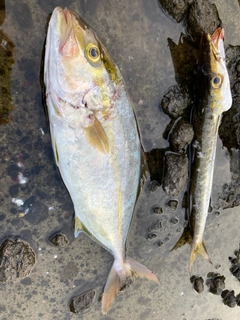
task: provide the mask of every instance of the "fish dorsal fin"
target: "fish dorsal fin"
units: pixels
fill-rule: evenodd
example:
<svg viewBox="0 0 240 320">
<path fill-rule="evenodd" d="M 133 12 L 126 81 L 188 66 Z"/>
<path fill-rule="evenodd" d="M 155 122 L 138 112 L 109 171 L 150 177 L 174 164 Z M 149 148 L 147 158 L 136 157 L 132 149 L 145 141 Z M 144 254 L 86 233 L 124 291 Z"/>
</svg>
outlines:
<svg viewBox="0 0 240 320">
<path fill-rule="evenodd" d="M 98 120 L 99 119 L 95 118 L 93 124 L 92 124 L 89 126 L 84 128 L 86 138 L 89 144 L 100 152 L 103 153 L 108 153 L 109 151 L 109 147 L 108 138 L 101 124 Z"/>
</svg>

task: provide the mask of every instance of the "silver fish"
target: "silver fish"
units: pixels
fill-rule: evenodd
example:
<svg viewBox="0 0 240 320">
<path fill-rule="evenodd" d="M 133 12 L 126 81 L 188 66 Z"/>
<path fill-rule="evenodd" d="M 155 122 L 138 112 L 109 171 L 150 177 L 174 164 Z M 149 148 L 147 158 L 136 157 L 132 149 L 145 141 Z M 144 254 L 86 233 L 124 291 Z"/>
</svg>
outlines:
<svg viewBox="0 0 240 320">
<path fill-rule="evenodd" d="M 189 267 L 191 273 L 193 264 L 198 253 L 211 263 L 211 260 L 208 254 L 203 240 L 203 236 L 208 213 L 212 188 L 213 177 L 216 149 L 218 130 L 221 119 L 222 113 L 230 109 L 232 101 L 229 78 L 226 66 L 224 46 L 223 42 L 224 38 L 224 28 L 218 27 L 212 35 L 208 34 L 203 34 L 200 45 L 200 50 L 198 80 L 198 91 L 196 95 L 195 104 L 193 108 L 192 122 L 195 134 L 193 144 L 193 161 L 191 167 L 191 173 L 189 207 L 190 216 L 189 219 L 189 226 L 186 227 L 182 235 L 172 250 L 178 248 L 187 242 L 191 243 Z"/>
<path fill-rule="evenodd" d="M 127 278 L 137 276 L 158 282 L 156 276 L 147 268 L 125 254 L 125 243 L 136 200 L 140 177 L 140 166 L 141 156 L 138 132 L 131 104 L 127 95 L 121 74 L 109 55 L 106 49 L 89 26 L 71 10 L 55 7 L 49 23 L 46 43 L 44 77 L 52 143 L 56 162 L 58 166 L 63 180 L 69 192 L 74 205 L 75 213 L 75 237 L 83 231 L 113 254 L 114 262 L 106 283 L 102 298 L 102 312 L 106 313 Z"/>
</svg>

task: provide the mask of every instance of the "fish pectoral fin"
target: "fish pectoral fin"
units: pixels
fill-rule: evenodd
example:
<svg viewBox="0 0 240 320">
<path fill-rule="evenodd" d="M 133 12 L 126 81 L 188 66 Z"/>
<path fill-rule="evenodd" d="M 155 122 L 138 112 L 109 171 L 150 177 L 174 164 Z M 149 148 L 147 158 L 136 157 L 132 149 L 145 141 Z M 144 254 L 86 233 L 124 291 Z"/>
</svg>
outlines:
<svg viewBox="0 0 240 320">
<path fill-rule="evenodd" d="M 89 125 L 89 126 L 84 128 L 85 135 L 87 140 L 89 144 L 102 153 L 108 153 L 109 151 L 109 145 L 108 138 L 101 124 L 98 120 L 99 119 L 95 118 L 93 124 Z"/>
<path fill-rule="evenodd" d="M 198 254 L 199 254 L 210 263 L 212 264 L 212 262 L 207 252 L 204 242 L 202 240 L 202 242 L 195 245 L 194 246 L 194 242 L 192 245 L 190 255 L 189 268 L 191 274 L 192 267 L 197 255 Z"/>
<path fill-rule="evenodd" d="M 123 287 L 127 280 L 132 279 L 136 277 L 146 278 L 155 282 L 159 284 L 157 277 L 146 267 L 133 259 L 126 256 L 126 260 L 123 264 L 119 265 L 119 262 L 115 261 L 114 262 L 109 274 L 104 290 L 102 297 L 102 310 L 103 314 L 106 314 L 117 295 L 120 289 Z"/>
<path fill-rule="evenodd" d="M 57 147 L 56 141 L 57 140 L 53 139 L 53 144 L 52 142 L 54 155 L 55 161 L 57 166 L 59 166 L 59 159 Z"/>
<path fill-rule="evenodd" d="M 185 245 L 186 243 L 191 244 L 192 240 L 192 237 L 190 229 L 188 225 L 184 228 L 184 229 L 182 234 L 174 246 L 170 251 L 172 251 L 181 247 Z"/>
<path fill-rule="evenodd" d="M 74 234 L 75 238 L 77 238 L 79 234 L 79 233 L 84 232 L 84 227 L 80 219 L 76 216 L 75 217 L 74 230 Z"/>
</svg>

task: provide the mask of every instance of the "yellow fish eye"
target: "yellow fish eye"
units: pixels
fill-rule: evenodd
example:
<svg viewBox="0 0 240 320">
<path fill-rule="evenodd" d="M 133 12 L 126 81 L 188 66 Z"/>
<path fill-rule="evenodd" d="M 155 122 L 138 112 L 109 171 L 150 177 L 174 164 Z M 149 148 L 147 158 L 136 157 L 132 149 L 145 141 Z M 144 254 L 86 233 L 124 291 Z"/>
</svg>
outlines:
<svg viewBox="0 0 240 320">
<path fill-rule="evenodd" d="M 220 87 L 222 84 L 222 77 L 219 75 L 214 75 L 212 78 L 211 83 L 213 88 L 216 89 L 220 88 Z"/>
<path fill-rule="evenodd" d="M 91 43 L 87 45 L 85 52 L 86 57 L 91 64 L 93 63 L 94 64 L 99 62 L 101 57 L 100 51 L 98 47 L 95 44 Z"/>
</svg>

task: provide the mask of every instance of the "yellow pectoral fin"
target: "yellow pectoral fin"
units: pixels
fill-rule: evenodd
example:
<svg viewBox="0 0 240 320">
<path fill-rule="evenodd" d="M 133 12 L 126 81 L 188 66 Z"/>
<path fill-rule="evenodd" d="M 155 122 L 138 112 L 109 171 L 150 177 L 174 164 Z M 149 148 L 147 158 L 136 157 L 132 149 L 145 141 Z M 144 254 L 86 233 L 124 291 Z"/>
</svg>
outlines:
<svg viewBox="0 0 240 320">
<path fill-rule="evenodd" d="M 53 148 L 53 149 L 55 160 L 57 166 L 59 166 L 59 159 L 57 147 L 55 138 L 54 140 L 53 138 L 53 144 L 52 142 Z"/>
<path fill-rule="evenodd" d="M 93 124 L 85 128 L 84 129 L 86 138 L 89 143 L 89 144 L 102 153 L 108 153 L 109 151 L 109 147 L 108 138 L 100 122 L 95 118 Z"/>
</svg>

